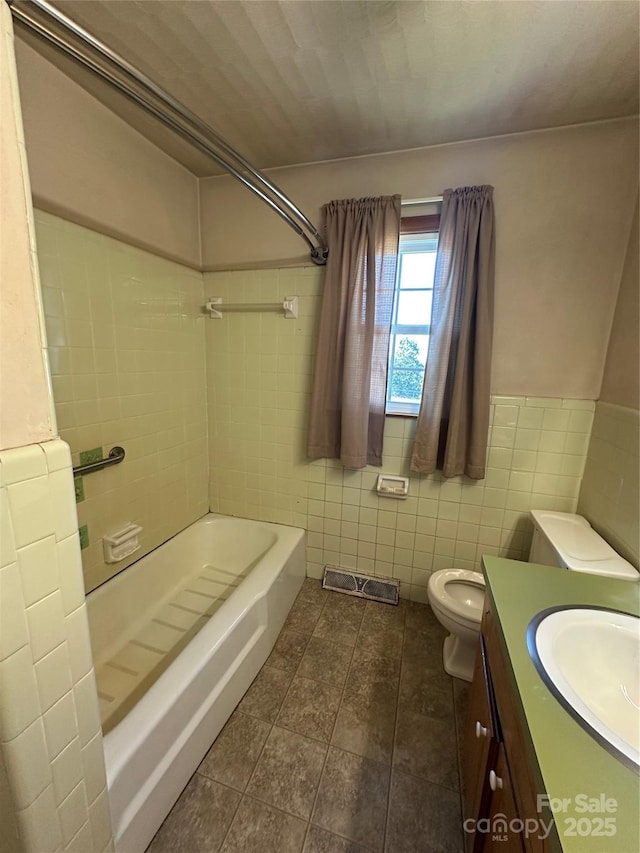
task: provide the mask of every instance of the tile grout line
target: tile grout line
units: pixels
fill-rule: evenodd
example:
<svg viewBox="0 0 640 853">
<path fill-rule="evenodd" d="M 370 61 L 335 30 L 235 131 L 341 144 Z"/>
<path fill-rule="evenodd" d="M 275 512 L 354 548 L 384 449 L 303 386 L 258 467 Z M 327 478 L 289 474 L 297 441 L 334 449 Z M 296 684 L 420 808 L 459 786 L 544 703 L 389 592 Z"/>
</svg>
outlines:
<svg viewBox="0 0 640 853">
<path fill-rule="evenodd" d="M 241 795 L 241 799 L 234 813 L 234 817 L 230 823 L 228 829 L 218 850 L 221 850 L 230 831 L 231 827 L 241 803 L 245 796 L 252 797 L 258 801 L 263 803 L 270 808 L 274 808 L 283 813 L 299 820 L 304 820 L 298 816 L 265 802 L 265 801 L 258 797 L 251 794 L 247 794 L 247 790 L 256 771 L 257 767 L 266 747 L 267 742 L 276 724 L 278 716 L 288 695 L 301 663 L 304 652 L 292 674 L 291 680 L 276 712 L 274 722 L 270 724 L 270 728 L 266 738 L 257 758 L 253 769 Z M 313 802 L 309 818 L 306 822 L 307 824 L 301 850 L 306 842 L 311 816 L 315 802 L 315 797 Z M 329 599 L 328 595 L 326 599 L 322 604 L 318 618 L 314 624 L 313 628 L 315 631 L 315 627 L 320 619 Z M 306 635 L 308 638 L 305 647 L 305 653 L 310 640 L 313 634 Z M 276 640 L 276 644 L 285 628 L 286 622 Z M 326 761 L 326 754 L 323 762 L 323 766 L 321 771 L 320 778 L 324 769 L 324 764 Z M 260 670 L 261 671 L 266 664 L 266 660 Z M 294 605 L 299 600 L 297 595 Z M 322 742 L 315 739 L 313 740 L 317 742 Z M 290 730 L 283 726 L 288 732 Z M 318 783 L 318 790 L 319 788 L 319 781 Z M 297 633 L 303 633 L 298 631 Z"/>
<path fill-rule="evenodd" d="M 383 851 L 387 849 L 387 838 L 391 808 L 391 789 L 393 777 L 394 763 L 399 716 L 399 710 L 400 692 L 402 681 L 402 676 L 405 663 L 404 656 L 405 642 L 407 629 L 408 603 L 405 608 L 403 627 L 403 633 L 396 700 L 396 705 L 394 723 L 394 732 L 391 751 L 391 755 L 387 807 L 385 818 L 385 826 L 383 836 Z"/>
<path fill-rule="evenodd" d="M 314 798 L 309 817 L 306 821 L 307 825 L 305 832 L 305 837 L 303 843 L 303 848 L 311 825 L 311 817 L 319 791 L 320 783 L 328 755 L 329 749 L 332 745 L 331 740 L 337 721 L 338 714 L 340 710 L 348 676 L 351 670 L 351 666 L 355 653 L 355 644 L 352 648 L 343 644 L 336 644 L 344 647 L 345 648 L 351 648 L 351 657 L 349 661 L 349 669 L 341 690 L 340 699 L 338 704 L 338 708 L 336 712 L 336 716 L 329 741 L 325 741 L 307 734 L 303 735 L 299 732 L 293 730 L 282 724 L 280 727 L 295 734 L 299 735 L 313 741 L 326 747 L 327 751 L 324 759 L 322 768 L 320 773 L 320 777 Z M 303 818 L 283 808 L 275 806 L 253 793 L 249 794 L 247 790 L 266 745 L 266 740 L 262 748 L 259 755 L 255 766 L 242 794 L 242 797 L 247 796 L 256 800 L 287 815 L 299 820 L 304 820 Z M 316 681 L 323 684 L 328 684 L 328 682 L 321 682 L 316 679 L 312 679 L 305 676 L 298 676 L 298 671 L 302 662 L 303 654 L 292 675 L 291 681 L 284 696 L 277 713 L 279 715 L 281 709 L 288 695 L 294 680 L 296 676 L 311 681 Z M 322 606 L 318 619 L 314 625 L 314 631 L 326 606 L 331 600 L 331 593 L 326 598 Z M 353 841 L 352 839 L 332 830 L 324 830 L 324 828 L 320 827 L 324 831 L 330 832 L 338 837 L 343 838 L 348 841 Z M 363 756 L 350 750 L 340 747 L 341 750 L 362 760 Z M 358 635 L 356 639 L 360 636 L 360 630 L 364 621 L 364 609 L 360 625 L 358 629 Z M 309 635 L 301 635 L 308 637 L 307 643 L 305 647 L 305 651 L 314 634 Z M 277 724 L 277 716 L 275 722 L 271 726 L 270 733 Z M 288 629 L 290 630 L 301 634 L 301 632 L 294 629 Z M 326 642 L 333 642 L 329 640 L 323 640 Z M 316 638 L 320 640 L 324 638 Z M 334 747 L 334 749 L 338 749 L 338 747 Z M 338 686 L 336 685 L 328 685 L 331 686 Z M 381 762 L 377 762 L 376 763 L 381 764 Z M 251 716 L 248 713 L 247 716 Z"/>
<path fill-rule="evenodd" d="M 453 716 L 453 724 L 455 736 L 456 758 L 456 769 L 458 780 L 458 790 L 453 789 L 445 785 L 438 783 L 417 775 L 408 770 L 404 769 L 400 772 L 422 783 L 426 783 L 436 788 L 458 795 L 460 802 L 460 808 L 461 820 L 464 816 L 463 803 L 463 796 L 461 778 L 461 769 L 458 731 L 458 723 L 456 695 L 454 687 L 454 680 L 451 676 L 450 681 L 450 687 L 452 700 Z M 401 679 L 405 663 L 404 642 L 403 645 L 401 673 Z M 397 737 L 397 723 L 394 741 L 394 753 L 395 753 Z M 464 852 L 464 836 L 460 850 Z M 406 621 L 405 623 L 405 639 L 406 637 Z M 429 604 L 425 605 L 430 608 Z"/>
<path fill-rule="evenodd" d="M 447 792 L 450 794 L 459 795 L 459 791 L 436 782 L 434 782 L 424 777 L 418 776 L 416 774 L 406 770 L 398 770 L 397 772 L 409 777 L 421 783 L 425 783 L 430 786 Z"/>
<path fill-rule="evenodd" d="M 295 670 L 294 670 L 290 681 L 286 691 L 275 714 L 275 718 L 273 723 L 269 723 L 270 727 L 266 737 L 256 760 L 252 771 L 247 781 L 241 794 L 241 797 L 233 817 L 226 832 L 218 851 L 220 851 L 223 847 L 237 813 L 245 797 L 252 797 L 258 801 L 262 802 L 270 808 L 275 808 L 283 813 L 299 819 L 299 816 L 291 815 L 291 813 L 272 805 L 273 804 L 266 803 L 258 797 L 254 797 L 253 795 L 247 793 L 248 788 L 254 775 L 266 747 L 266 745 L 271 735 L 276 724 L 277 718 L 289 692 L 294 679 L 300 664 L 298 663 Z M 286 621 L 276 639 L 276 644 L 282 633 L 285 629 Z M 261 672 L 268 661 L 265 661 L 258 672 Z M 322 613 L 325 605 L 323 603 L 318 620 Z M 299 596 L 299 592 L 293 604 L 297 603 Z M 311 634 L 309 637 L 305 646 L 305 652 L 306 650 Z M 306 830 L 305 832 L 305 840 L 306 838 Z M 273 651 L 273 648 L 270 653 L 270 655 Z"/>
<path fill-rule="evenodd" d="M 364 633 L 368 601 L 362 609 L 354 645 L 339 644 L 345 648 L 350 648 L 347 671 L 341 688 L 333 725 L 327 741 L 290 729 L 286 725 L 280 726 L 285 730 L 327 747 L 319 775 L 308 818 L 306 819 L 283 808 L 263 800 L 261 796 L 247 793 L 257 767 L 263 755 L 268 741 L 277 723 L 280 714 L 296 678 L 302 678 L 306 680 L 323 684 L 331 684 L 299 674 L 300 667 L 316 628 L 325 611 L 331 608 L 331 602 L 336 600 L 335 595 L 327 594 L 321 605 L 317 618 L 309 635 L 291 628 L 291 632 L 306 636 L 306 642 L 299 659 L 293 670 L 281 670 L 291 675 L 291 679 L 275 713 L 274 721 L 270 722 L 243 712 L 246 717 L 259 720 L 269 726 L 264 742 L 258 754 L 252 770 L 246 783 L 241 791 L 210 777 L 196 769 L 196 774 L 240 795 L 238 803 L 233 812 L 226 831 L 214 853 L 218 853 L 224 847 L 242 804 L 245 798 L 252 799 L 284 815 L 305 823 L 301 851 L 307 844 L 312 823 L 312 817 L 317 804 L 319 793 L 339 715 L 343 707 L 346 688 L 349 678 L 356 671 L 356 648 Z M 387 848 L 389 823 L 391 812 L 391 785 L 394 769 L 394 760 L 397 742 L 400 696 L 402 677 L 407 665 L 405 657 L 405 646 L 407 635 L 407 623 L 409 602 L 406 602 L 404 616 L 402 623 L 402 642 L 397 686 L 395 694 L 394 725 L 390 764 L 386 767 L 387 789 L 387 798 L 384 827 L 382 834 L 382 852 Z M 459 791 L 452 791 L 449 787 L 433 783 L 409 772 L 406 774 L 422 782 L 426 781 L 438 788 L 462 795 L 460 780 L 460 763 L 456 761 L 458 773 Z M 351 750 L 333 746 L 338 750 L 362 760 L 374 761 L 380 768 L 385 767 L 384 763 L 367 757 Z M 452 683 L 450 687 L 452 693 L 456 739 L 456 748 L 458 745 L 458 718 L 456 714 L 456 698 Z M 319 826 L 320 830 L 328 832 L 349 842 L 360 844 L 353 839 L 343 835 L 338 831 Z M 387 658 L 386 656 L 373 654 L 373 657 Z M 363 850 L 372 850 L 362 843 Z M 285 629 L 284 624 L 276 643 Z M 333 642 L 324 638 L 317 638 L 329 642 Z M 314 601 L 313 598 L 303 600 Z"/>
<path fill-rule="evenodd" d="M 247 790 L 254 775 L 255 771 L 262 756 L 266 747 L 266 745 L 275 725 L 275 720 L 272 724 L 260 718 L 247 714 L 244 715 L 253 719 L 257 719 L 262 722 L 266 722 L 270 727 L 268 731 L 263 744 L 259 752 L 252 771 L 241 793 L 241 796 L 233 816 L 232 820 L 230 822 L 227 830 L 218 849 L 219 852 L 223 847 L 229 834 L 234 821 L 236 816 L 245 797 L 251 797 L 253 796 L 247 793 Z M 284 700 L 286 693 L 276 713 L 276 718 Z M 272 804 L 264 803 L 271 808 L 278 808 L 271 805 Z M 262 665 L 259 671 L 260 673 L 266 664 L 266 660 L 264 665 Z M 252 797 L 261 802 L 265 802 L 256 797 Z M 234 711 L 238 708 L 240 703 L 239 702 Z M 290 814 L 282 810 L 278 809 L 280 811 L 282 811 L 286 814 Z M 250 686 L 252 686 L 255 680 L 253 680 Z M 288 687 L 287 690 L 288 693 Z"/>
<path fill-rule="evenodd" d="M 317 801 L 331 746 L 331 742 L 333 737 L 342 705 L 349 675 L 352 668 L 355 655 L 355 650 L 364 617 L 364 607 L 363 612 L 358 629 L 356 640 L 352 648 L 348 669 L 342 687 L 334 721 L 327 745 L 327 749 L 319 777 L 318 783 L 311 808 L 303 845 L 303 850 L 306 843 L 307 839 L 312 823 L 311 824 Z M 324 604 L 318 622 L 327 605 L 331 599 L 331 593 L 329 593 Z M 339 593 L 334 594 L 339 595 Z"/>
<path fill-rule="evenodd" d="M 361 637 L 366 609 L 369 602 L 365 601 L 365 606 L 363 609 L 355 644 L 354 645 L 347 675 L 345 679 L 337 712 L 329 743 L 329 747 L 333 746 L 331 742 L 333 737 L 344 698 L 348 679 L 352 671 L 355 658 L 355 653 L 358 641 Z M 334 749 L 338 749 L 350 755 L 357 757 L 358 759 L 372 761 L 382 767 L 385 766 L 383 762 L 378 761 L 374 759 L 370 759 L 365 756 L 342 747 L 334 747 Z M 393 754 L 393 747 L 392 750 L 391 760 L 387 770 L 387 814 L 388 814 L 390 798 L 390 788 Z M 400 677 L 399 675 L 396 696 L 396 705 L 394 715 L 394 735 L 397 716 L 398 703 L 400 684 Z M 386 835 L 386 816 L 385 818 L 385 827 L 383 831 L 383 851 Z M 335 831 L 334 834 L 349 841 L 353 841 L 353 839 L 341 835 Z M 406 620 L 406 610 L 405 613 L 403 631 L 403 646 L 404 644 L 404 635 Z M 320 785 L 318 785 L 313 808 L 315 808 L 315 804 L 319 791 Z M 378 655 L 383 658 L 388 659 L 385 655 Z M 308 825 L 311 826 L 311 820 Z M 324 770 L 324 765 L 321 776 Z M 377 657 L 377 655 L 372 656 Z"/>
<path fill-rule="evenodd" d="M 263 722 L 267 722 L 270 727 L 268 731 L 255 763 L 252 771 L 248 779 L 243 788 L 242 792 L 240 792 L 241 796 L 232 818 L 219 846 L 215 853 L 219 853 L 222 849 L 226 841 L 229 834 L 234 821 L 242 803 L 245 797 L 247 796 L 251 797 L 251 795 L 247 794 L 247 789 L 254 775 L 255 771 L 264 752 L 266 745 L 275 725 L 275 721 L 285 700 L 290 688 L 298 668 L 299 664 L 298 665 L 292 676 L 291 681 L 288 687 L 276 712 L 275 719 L 273 723 L 268 723 L 268 721 L 261 720 Z M 279 639 L 285 627 L 284 624 L 275 642 Z M 266 664 L 266 660 L 265 662 L 260 668 L 259 672 L 261 672 Z M 235 709 L 234 707 L 234 712 L 238 709 L 240 704 L 239 702 Z M 298 601 L 299 593 L 294 602 L 294 604 Z M 324 608 L 324 603 L 321 609 L 320 616 Z M 288 812 L 284 812 L 284 810 L 278 810 L 283 812 L 285 814 L 289 814 Z M 305 648 L 305 652 L 308 645 L 308 639 Z M 265 804 L 270 807 L 277 808 L 270 805 L 271 804 Z M 259 802 L 264 802 L 256 797 Z M 246 714 L 247 717 L 252 715 Z M 306 838 L 306 831 L 305 833 L 305 840 Z M 251 684 L 254 684 L 253 680 Z M 213 746 L 214 740 L 211 746 Z M 271 655 L 273 648 L 270 653 Z M 256 719 L 261 719 L 259 718 L 253 718 Z M 286 619 L 285 622 L 286 625 Z M 275 643 L 274 646 L 275 649 Z"/>
<path fill-rule="evenodd" d="M 240 794 L 240 798 L 229 823 L 229 829 L 232 824 L 244 796 L 244 792 L 240 792 L 236 789 L 227 784 L 221 782 L 215 779 L 210 778 L 196 770 L 197 771 L 193 774 L 198 776 L 237 794 Z M 210 851 L 210 853 L 217 853 L 221 849 L 223 845 L 229 830 L 226 831 L 218 847 L 215 851 Z"/>
<path fill-rule="evenodd" d="M 465 810 L 463 784 L 462 761 L 461 747 L 463 746 L 464 729 L 459 725 L 458 702 L 456 695 L 455 684 L 452 685 L 453 693 L 454 721 L 456 736 L 456 762 L 458 773 L 458 778 L 460 802 L 461 828 L 464 827 Z M 465 839 L 463 830 L 462 835 L 462 847 L 464 850 L 464 845 Z"/>
<path fill-rule="evenodd" d="M 216 851 L 211 851 L 211 853 L 219 853 L 220 850 L 222 850 L 230 831 L 234 821 L 242 803 L 246 793 L 246 789 L 249 783 L 250 778 L 245 785 L 243 791 L 236 793 L 240 793 L 240 797 L 237 805 L 234 811 L 226 831 L 223 836 L 219 845 Z M 270 733 L 271 728 L 265 739 L 265 744 L 268 737 Z M 223 784 L 216 780 L 212 780 L 219 784 Z M 217 739 L 217 737 L 213 742 L 211 746 L 213 745 Z M 223 728 L 220 733 L 224 730 L 224 725 Z M 264 750 L 264 743 L 262 748 Z M 262 749 L 260 753 L 262 755 Z M 199 775 L 204 775 L 203 773 Z M 235 790 L 234 788 L 230 790 Z"/>
</svg>

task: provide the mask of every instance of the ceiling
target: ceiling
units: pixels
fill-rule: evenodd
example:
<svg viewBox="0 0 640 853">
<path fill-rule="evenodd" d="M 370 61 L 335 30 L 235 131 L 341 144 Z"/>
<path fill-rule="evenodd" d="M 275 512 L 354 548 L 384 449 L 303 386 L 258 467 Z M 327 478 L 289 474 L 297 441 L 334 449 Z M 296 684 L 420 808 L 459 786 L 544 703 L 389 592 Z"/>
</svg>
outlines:
<svg viewBox="0 0 640 853">
<path fill-rule="evenodd" d="M 639 3 L 635 0 L 542 0 L 458 2 L 359 0 L 296 0 L 249 2 L 242 0 L 53 0 L 56 6 L 121 54 L 206 121 L 258 167 L 264 168 L 389 151 L 638 114 Z M 63 69 L 199 176 L 219 173 L 216 167 L 165 130 L 69 63 Z"/>
</svg>

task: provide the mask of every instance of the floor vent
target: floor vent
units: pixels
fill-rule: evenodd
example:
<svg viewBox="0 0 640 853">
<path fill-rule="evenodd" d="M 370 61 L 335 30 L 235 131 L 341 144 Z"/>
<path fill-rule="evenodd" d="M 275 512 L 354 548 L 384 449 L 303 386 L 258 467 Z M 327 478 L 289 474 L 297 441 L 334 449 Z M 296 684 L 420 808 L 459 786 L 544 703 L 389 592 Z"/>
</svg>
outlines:
<svg viewBox="0 0 640 853">
<path fill-rule="evenodd" d="M 323 588 L 385 603 L 397 605 L 399 598 L 399 582 L 392 579 L 373 577 L 331 566 L 326 566 L 323 581 Z"/>
</svg>

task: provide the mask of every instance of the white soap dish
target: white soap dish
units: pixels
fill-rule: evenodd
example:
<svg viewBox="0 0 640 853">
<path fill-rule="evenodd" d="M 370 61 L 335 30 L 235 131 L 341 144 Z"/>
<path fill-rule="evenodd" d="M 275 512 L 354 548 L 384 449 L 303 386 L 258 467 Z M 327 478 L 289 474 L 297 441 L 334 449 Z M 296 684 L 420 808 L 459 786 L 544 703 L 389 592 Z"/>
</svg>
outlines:
<svg viewBox="0 0 640 853">
<path fill-rule="evenodd" d="M 143 529 L 141 526 L 131 523 L 120 530 L 109 536 L 103 536 L 103 545 L 104 559 L 106 563 L 115 563 L 124 559 L 134 553 L 141 547 L 138 538 Z"/>
<path fill-rule="evenodd" d="M 406 477 L 380 474 L 377 481 L 376 490 L 380 497 L 389 497 L 399 499 L 407 499 L 409 491 L 409 478 Z"/>
</svg>

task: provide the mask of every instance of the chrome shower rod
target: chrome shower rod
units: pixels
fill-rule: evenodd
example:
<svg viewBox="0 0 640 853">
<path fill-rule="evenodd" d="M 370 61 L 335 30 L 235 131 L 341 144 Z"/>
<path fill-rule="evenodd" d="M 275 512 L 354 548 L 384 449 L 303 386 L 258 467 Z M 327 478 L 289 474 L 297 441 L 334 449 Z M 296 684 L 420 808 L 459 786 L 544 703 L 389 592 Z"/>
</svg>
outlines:
<svg viewBox="0 0 640 853">
<path fill-rule="evenodd" d="M 216 132 L 186 107 L 114 51 L 44 0 L 6 0 L 14 18 L 107 82 L 209 157 L 256 195 L 289 225 L 307 243 L 312 261 L 320 266 L 326 264 L 328 250 L 317 229 L 278 186 L 253 166 Z"/>
</svg>

